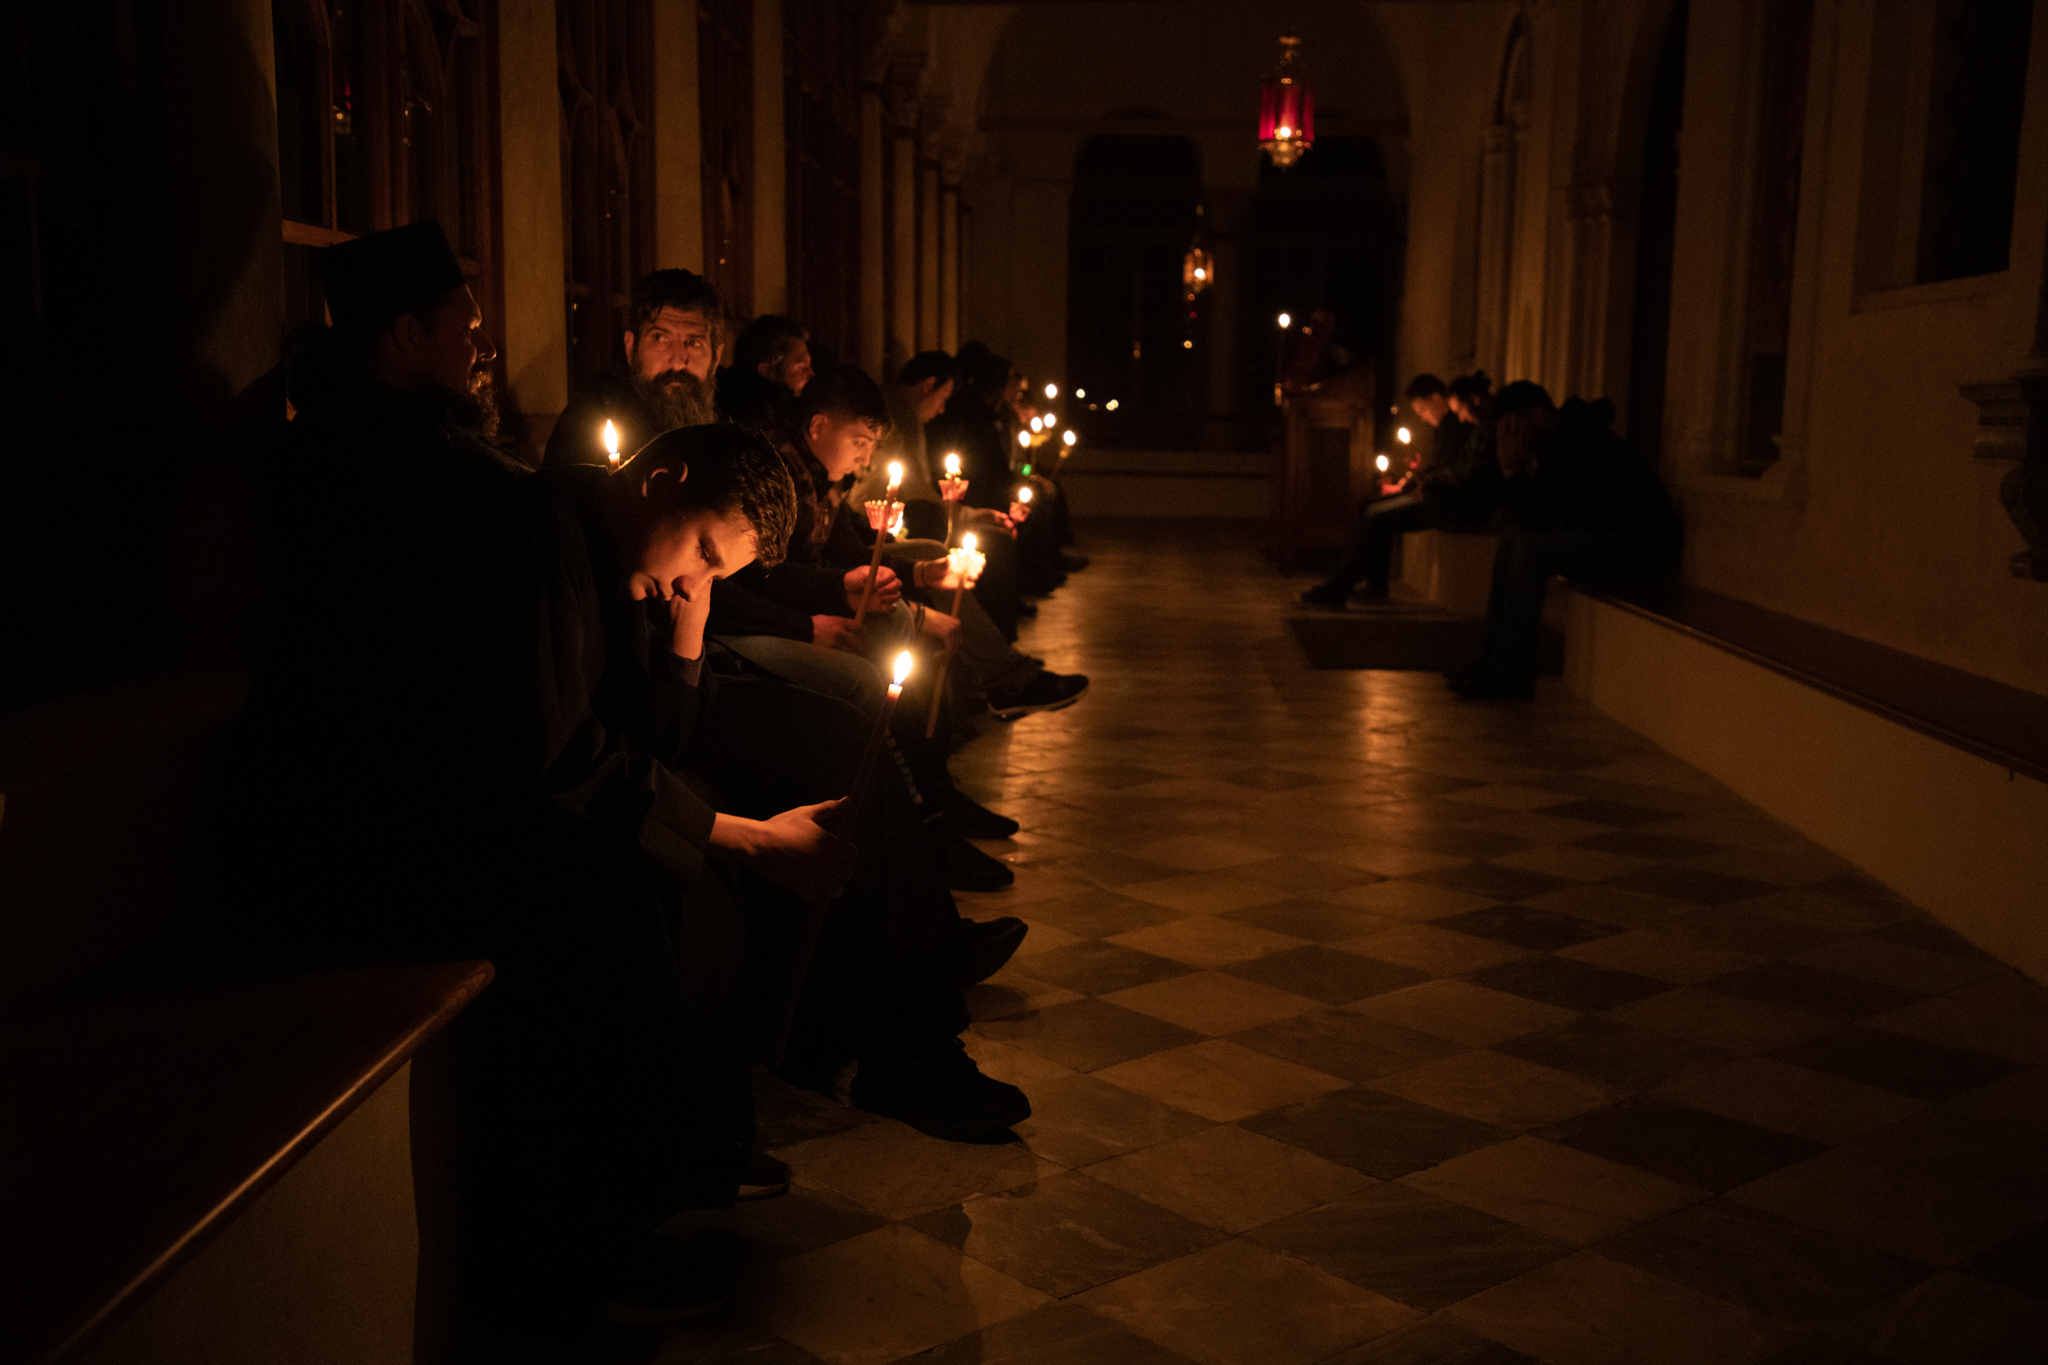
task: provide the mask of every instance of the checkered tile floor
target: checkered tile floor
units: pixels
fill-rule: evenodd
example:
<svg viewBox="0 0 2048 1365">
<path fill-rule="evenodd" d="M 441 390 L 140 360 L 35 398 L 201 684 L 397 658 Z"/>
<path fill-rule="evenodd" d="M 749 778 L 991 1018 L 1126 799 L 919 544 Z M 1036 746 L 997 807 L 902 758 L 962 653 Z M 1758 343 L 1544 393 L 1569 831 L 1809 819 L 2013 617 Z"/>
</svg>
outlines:
<svg viewBox="0 0 2048 1365">
<path fill-rule="evenodd" d="M 1456 704 L 1428 674 L 1309 672 L 1283 629 L 1293 595 L 1246 534 L 1208 523 L 1091 527 L 1093 566 L 1044 606 L 1025 646 L 1095 682 L 1079 706 L 984 734 L 956 762 L 965 785 L 1027 826 L 1014 842 L 987 846 L 1018 866 L 1013 890 L 962 900 L 971 916 L 1023 915 L 1033 933 L 1010 969 L 971 993 L 974 1050 L 986 1070 L 1026 1088 L 1037 1112 L 1009 1144 L 952 1145 L 785 1088 L 763 1093 L 765 1130 L 797 1174 L 790 1196 L 725 1216 L 758 1246 L 761 1264 L 740 1312 L 670 1338 L 662 1361 L 1384 1363 L 1995 1362 L 2048 1360 L 2048 1001 L 2042 990 L 1724 789 L 1547 683 L 1535 704 Z"/>
</svg>

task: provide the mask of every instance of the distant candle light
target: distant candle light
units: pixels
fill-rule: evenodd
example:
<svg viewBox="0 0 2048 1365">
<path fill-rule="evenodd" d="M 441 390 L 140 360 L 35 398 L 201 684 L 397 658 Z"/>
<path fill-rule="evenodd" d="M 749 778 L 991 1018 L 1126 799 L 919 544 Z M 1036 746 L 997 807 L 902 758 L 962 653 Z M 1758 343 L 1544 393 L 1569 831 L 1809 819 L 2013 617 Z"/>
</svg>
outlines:
<svg viewBox="0 0 2048 1365">
<path fill-rule="evenodd" d="M 1398 428 L 1396 434 L 1397 438 L 1401 443 L 1406 444 L 1411 443 L 1412 439 L 1412 434 L 1410 428 L 1403 426 Z"/>
<path fill-rule="evenodd" d="M 1077 388 L 1074 396 L 1078 399 L 1086 399 L 1086 390 Z"/>
<path fill-rule="evenodd" d="M 1031 444 L 1030 433 L 1025 431 L 1018 432 L 1018 442 L 1021 447 L 1028 449 Z"/>
<path fill-rule="evenodd" d="M 1063 433 L 1062 439 L 1065 445 L 1071 448 L 1077 444 L 1077 436 L 1075 431 L 1070 428 Z"/>
<path fill-rule="evenodd" d="M 1044 429 L 1048 432 L 1054 429 L 1057 424 L 1057 417 L 1049 413 L 1043 417 Z"/>
<path fill-rule="evenodd" d="M 1105 406 L 1108 411 L 1116 411 L 1119 405 L 1118 400 L 1110 399 Z"/>
<path fill-rule="evenodd" d="M 1283 312 L 1278 315 L 1278 324 L 1280 328 L 1285 329 L 1291 327 L 1292 323 L 1292 319 L 1289 313 Z"/>
<path fill-rule="evenodd" d="M 1030 429 L 1034 432 L 1042 431 L 1044 423 L 1040 417 L 1034 416 L 1030 422 Z"/>
<path fill-rule="evenodd" d="M 1052 383 L 1048 383 L 1044 389 L 1045 397 L 1049 400 L 1058 398 L 1058 388 L 1056 384 Z"/>
<path fill-rule="evenodd" d="M 1384 454 L 1379 454 L 1376 459 L 1376 465 L 1379 471 L 1384 474 L 1390 470 L 1390 461 L 1388 456 Z"/>
</svg>

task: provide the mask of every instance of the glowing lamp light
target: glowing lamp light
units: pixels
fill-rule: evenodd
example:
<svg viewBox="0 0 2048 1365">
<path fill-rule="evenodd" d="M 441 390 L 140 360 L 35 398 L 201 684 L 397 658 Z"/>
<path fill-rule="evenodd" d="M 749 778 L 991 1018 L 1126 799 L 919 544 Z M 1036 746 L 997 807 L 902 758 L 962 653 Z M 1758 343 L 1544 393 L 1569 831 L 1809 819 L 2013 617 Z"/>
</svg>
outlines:
<svg viewBox="0 0 2048 1365">
<path fill-rule="evenodd" d="M 1390 469 L 1390 461 L 1388 456 L 1384 454 L 1379 454 L 1376 459 L 1376 465 L 1379 471 L 1383 474 L 1387 473 Z"/>
<path fill-rule="evenodd" d="M 1190 338 L 1183 341 L 1183 349 L 1193 349 L 1194 343 Z"/>
<path fill-rule="evenodd" d="M 1027 485 L 1019 488 L 1016 494 L 1016 500 L 1020 503 L 1028 506 L 1031 502 L 1033 497 L 1033 489 Z"/>
<path fill-rule="evenodd" d="M 948 477 L 958 477 L 961 470 L 961 457 L 956 453 L 948 453 L 944 458 L 944 466 Z"/>
<path fill-rule="evenodd" d="M 1030 422 L 1030 429 L 1034 432 L 1042 431 L 1044 426 L 1042 418 L 1034 416 Z"/>
<path fill-rule="evenodd" d="M 1075 397 L 1078 399 L 1086 399 L 1086 390 L 1077 388 L 1075 391 Z"/>
<path fill-rule="evenodd" d="M 1031 445 L 1030 432 L 1020 431 L 1018 434 L 1018 442 L 1021 447 L 1028 449 Z"/>
<path fill-rule="evenodd" d="M 1047 383 L 1044 388 L 1045 397 L 1049 400 L 1056 399 L 1058 395 L 1058 386 L 1053 383 Z"/>
<path fill-rule="evenodd" d="M 1396 436 L 1398 440 L 1403 444 L 1408 444 L 1412 442 L 1412 433 L 1409 428 L 1402 426 L 1397 429 Z"/>
<path fill-rule="evenodd" d="M 1062 439 L 1065 445 L 1070 448 L 1074 447 L 1077 443 L 1077 434 L 1073 429 L 1069 428 L 1063 434 Z"/>
<path fill-rule="evenodd" d="M 1107 402 L 1105 406 L 1108 411 L 1116 411 L 1119 405 L 1118 400 L 1112 399 Z"/>
<path fill-rule="evenodd" d="M 1300 55 L 1300 40 L 1293 36 L 1282 36 L 1279 62 L 1260 85 L 1259 144 L 1276 166 L 1284 169 L 1295 164 L 1314 142 L 1314 99 Z"/>
<path fill-rule="evenodd" d="M 1278 315 L 1277 321 L 1280 328 L 1284 330 L 1292 327 L 1292 319 L 1289 313 L 1283 312 Z"/>
<path fill-rule="evenodd" d="M 1055 415 L 1048 413 L 1043 418 L 1044 429 L 1049 432 L 1055 428 L 1058 420 Z"/>
<path fill-rule="evenodd" d="M 610 419 L 604 423 L 602 438 L 607 454 L 607 462 L 610 469 L 617 470 L 620 465 L 620 442 L 616 427 Z"/>
<path fill-rule="evenodd" d="M 1183 260 L 1183 284 L 1185 296 L 1191 301 L 1213 283 L 1215 276 L 1215 269 L 1213 257 L 1198 240 L 1186 250 Z"/>
</svg>

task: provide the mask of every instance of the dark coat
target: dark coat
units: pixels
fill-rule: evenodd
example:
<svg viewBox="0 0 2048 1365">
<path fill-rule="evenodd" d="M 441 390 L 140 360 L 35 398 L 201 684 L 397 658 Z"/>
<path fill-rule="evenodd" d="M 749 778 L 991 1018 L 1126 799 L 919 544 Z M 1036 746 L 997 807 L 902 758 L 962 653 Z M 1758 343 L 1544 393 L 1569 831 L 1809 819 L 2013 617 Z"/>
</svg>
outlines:
<svg viewBox="0 0 2048 1365">
<path fill-rule="evenodd" d="M 963 475 L 970 483 L 965 499 L 969 506 L 1007 510 L 1014 481 L 1011 469 L 1012 454 L 1006 433 L 1008 428 L 993 404 L 964 386 L 956 390 L 941 414 L 926 426 L 927 450 L 961 454 Z"/>
<path fill-rule="evenodd" d="M 1579 532 L 1610 536 L 1659 550 L 1676 551 L 1682 538 L 1682 524 L 1657 473 L 1611 429 L 1612 406 L 1570 399 L 1559 409 L 1555 426 L 1540 438 L 1532 467 L 1505 481 L 1503 497 L 1506 513 L 1516 527 L 1533 532 Z"/>
<path fill-rule="evenodd" d="M 578 464 L 604 466 L 609 462 L 602 438 L 604 423 L 610 419 L 618 430 L 621 458 L 628 458 L 660 432 L 656 418 L 633 384 L 632 377 L 621 368 L 614 367 L 577 391 L 555 423 L 546 445 L 542 468 L 549 469 Z"/>
</svg>

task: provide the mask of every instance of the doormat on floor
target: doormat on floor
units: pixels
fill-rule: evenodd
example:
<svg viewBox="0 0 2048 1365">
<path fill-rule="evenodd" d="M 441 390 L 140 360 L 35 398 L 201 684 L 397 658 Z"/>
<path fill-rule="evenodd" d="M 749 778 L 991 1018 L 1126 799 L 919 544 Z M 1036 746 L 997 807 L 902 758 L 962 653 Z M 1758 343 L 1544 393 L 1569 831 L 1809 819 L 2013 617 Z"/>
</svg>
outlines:
<svg viewBox="0 0 2048 1365">
<path fill-rule="evenodd" d="M 1289 618 L 1288 625 L 1307 658 L 1312 670 L 1387 670 L 1443 672 L 1463 667 L 1479 655 L 1485 632 L 1485 620 L 1395 609 L 1376 611 L 1355 611 Z"/>
</svg>

